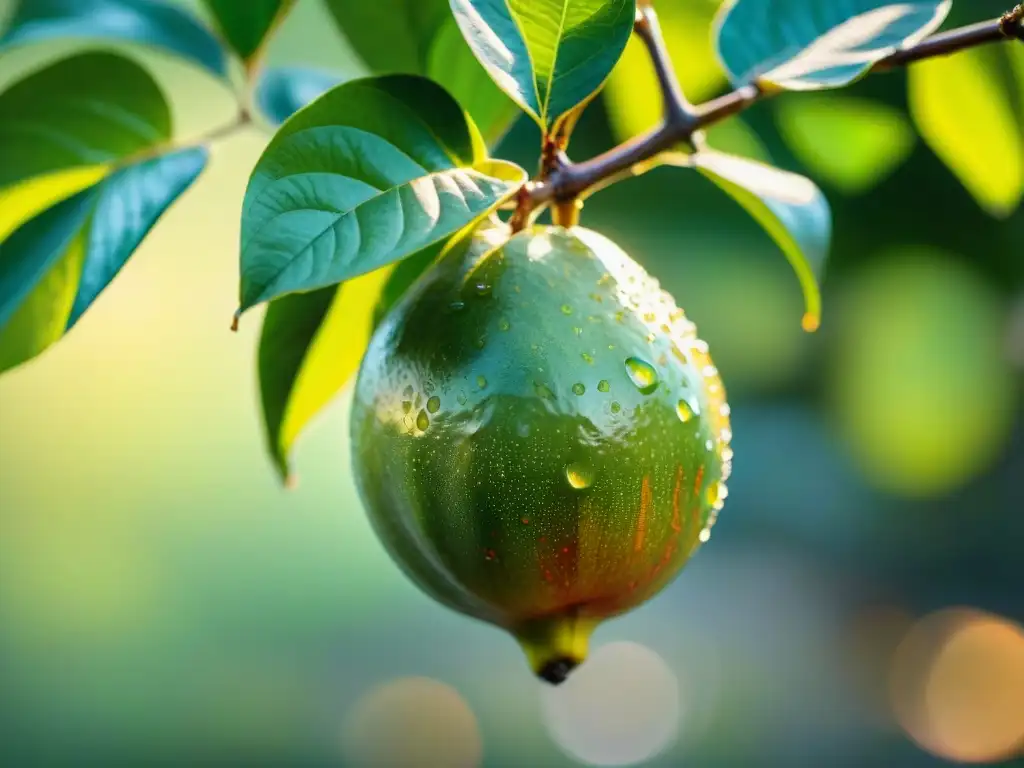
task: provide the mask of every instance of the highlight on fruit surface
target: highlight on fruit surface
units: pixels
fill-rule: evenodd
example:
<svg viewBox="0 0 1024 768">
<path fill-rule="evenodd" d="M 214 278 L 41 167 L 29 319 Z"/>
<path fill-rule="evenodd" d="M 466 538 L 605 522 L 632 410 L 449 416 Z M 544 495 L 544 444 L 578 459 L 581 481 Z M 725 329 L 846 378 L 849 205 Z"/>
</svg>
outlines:
<svg viewBox="0 0 1024 768">
<path fill-rule="evenodd" d="M 358 376 L 351 420 L 355 477 L 374 529 L 393 558 L 423 591 L 452 609 L 503 628 L 517 637 L 535 674 L 557 684 L 586 657 L 590 634 L 601 621 L 635 608 L 665 587 L 709 534 L 725 498 L 732 457 L 729 410 L 720 378 L 694 326 L 657 282 L 610 240 L 588 229 L 535 226 L 512 236 L 504 226 L 488 224 L 444 254 L 384 319 L 371 341 Z"/>
</svg>

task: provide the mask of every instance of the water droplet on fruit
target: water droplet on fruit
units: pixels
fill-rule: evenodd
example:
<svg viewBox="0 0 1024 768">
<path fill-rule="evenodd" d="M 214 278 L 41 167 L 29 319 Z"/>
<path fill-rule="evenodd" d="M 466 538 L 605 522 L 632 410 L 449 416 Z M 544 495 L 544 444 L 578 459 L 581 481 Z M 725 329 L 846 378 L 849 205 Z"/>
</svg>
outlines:
<svg viewBox="0 0 1024 768">
<path fill-rule="evenodd" d="M 511 326 L 509 321 L 505 318 L 501 318 L 499 321 L 498 326 L 501 331 L 509 331 Z"/>
<path fill-rule="evenodd" d="M 598 390 L 605 393 L 610 391 L 610 387 L 608 380 L 601 380 L 598 384 Z"/>
<path fill-rule="evenodd" d="M 563 304 L 561 307 L 561 312 L 566 315 L 571 315 L 573 311 L 571 306 L 567 304 Z"/>
<path fill-rule="evenodd" d="M 464 392 L 460 391 L 456 398 L 458 404 L 463 406 L 466 405 L 468 398 Z"/>
<path fill-rule="evenodd" d="M 707 543 L 711 537 L 711 533 L 710 529 L 706 528 L 700 532 L 699 537 L 699 541 L 702 543 Z"/>
<path fill-rule="evenodd" d="M 429 398 L 427 402 L 427 408 L 428 412 L 432 414 L 437 412 L 440 407 L 440 398 L 436 395 Z"/>
<path fill-rule="evenodd" d="M 475 285 L 475 291 L 477 295 L 482 296 L 486 296 L 490 294 L 492 289 L 491 284 L 480 282 Z"/>
<path fill-rule="evenodd" d="M 585 384 L 578 382 L 572 386 L 572 391 L 578 396 L 582 396 L 585 392 Z"/>
<path fill-rule="evenodd" d="M 698 415 L 693 406 L 685 399 L 680 399 L 677 404 L 677 413 L 680 419 L 684 423 L 689 422 L 694 416 Z"/>
<path fill-rule="evenodd" d="M 710 438 L 706 441 L 705 446 L 706 450 L 711 451 L 714 449 L 714 444 L 713 442 Z"/>
<path fill-rule="evenodd" d="M 555 396 L 553 392 L 547 385 L 542 382 L 534 382 L 535 393 L 543 399 L 554 399 Z"/>
<path fill-rule="evenodd" d="M 613 401 L 610 406 L 612 413 L 618 413 L 621 409 L 621 405 L 617 401 Z"/>
<path fill-rule="evenodd" d="M 630 379 L 640 392 L 644 394 L 650 394 L 655 391 L 658 385 L 658 377 L 657 372 L 653 366 L 645 361 L 634 357 L 626 358 L 625 365 Z"/>
<path fill-rule="evenodd" d="M 570 485 L 576 489 L 585 489 L 591 486 L 594 480 L 594 474 L 592 469 L 588 466 L 579 462 L 573 462 L 566 467 L 566 477 Z"/>
<path fill-rule="evenodd" d="M 582 335 L 583 331 L 583 328 L 578 326 L 574 326 L 573 329 L 574 334 L 578 337 Z"/>
<path fill-rule="evenodd" d="M 456 300 L 450 303 L 450 309 L 457 311 L 462 310 L 465 306 L 464 302 Z"/>
<path fill-rule="evenodd" d="M 429 426 L 430 421 L 426 411 L 421 409 L 417 417 L 416 424 L 421 431 L 425 431 Z"/>
<path fill-rule="evenodd" d="M 479 389 L 484 389 L 487 385 L 487 379 L 482 375 L 476 376 L 476 382 Z"/>
<path fill-rule="evenodd" d="M 408 400 L 404 400 L 402 403 L 402 408 L 404 413 L 408 414 L 411 410 L 412 406 L 412 402 Z"/>
<path fill-rule="evenodd" d="M 593 364 L 594 359 L 589 353 L 583 352 L 585 353 L 581 353 L 581 357 L 585 362 L 589 364 Z"/>
</svg>

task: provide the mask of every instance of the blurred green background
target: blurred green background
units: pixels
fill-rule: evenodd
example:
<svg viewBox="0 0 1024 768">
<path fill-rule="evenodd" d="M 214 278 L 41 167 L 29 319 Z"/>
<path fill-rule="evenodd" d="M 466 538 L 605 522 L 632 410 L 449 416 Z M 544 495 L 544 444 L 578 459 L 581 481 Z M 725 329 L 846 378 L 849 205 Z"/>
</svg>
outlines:
<svg viewBox="0 0 1024 768">
<path fill-rule="evenodd" d="M 76 331 L 38 359 L 0 378 L 0 765 L 490 766 L 653 765 L 738 766 L 931 766 L 950 760 L 1024 766 L 1024 397 L 1024 213 L 990 217 L 908 125 L 905 71 L 867 78 L 839 95 L 786 95 L 743 116 L 764 146 L 727 128 L 719 138 L 816 178 L 833 204 L 835 235 L 820 333 L 802 332 L 800 287 L 775 245 L 733 202 L 694 172 L 669 167 L 613 187 L 588 201 L 583 222 L 618 241 L 674 294 L 705 337 L 730 392 L 736 458 L 730 496 L 711 540 L 673 585 L 648 605 L 597 630 L 594 658 L 559 690 L 534 681 L 512 639 L 430 602 L 401 575 L 372 535 L 351 482 L 347 437 L 347 391 L 312 428 L 297 451 L 298 489 L 283 491 L 264 452 L 255 379 L 256 318 L 227 331 L 236 296 L 239 214 L 245 183 L 268 135 L 255 127 L 216 146 L 208 172 L 167 215 Z M 270 47 L 270 64 L 312 64 L 357 77 L 362 68 L 316 0 L 301 0 Z M 182 137 L 230 121 L 233 102 L 212 78 L 160 54 L 132 49 L 170 94 Z M 605 98 L 588 109 L 570 150 L 579 159 L 601 151 L 646 120 L 621 71 Z M 687 86 L 702 98 L 723 87 L 702 30 L 682 26 L 668 34 Z M 0 58 L 0 88 L 82 43 L 16 49 Z M 537 129 L 521 119 L 498 153 L 535 168 Z M 958 0 L 950 25 L 992 17 L 1006 9 L 999 1 Z"/>
</svg>

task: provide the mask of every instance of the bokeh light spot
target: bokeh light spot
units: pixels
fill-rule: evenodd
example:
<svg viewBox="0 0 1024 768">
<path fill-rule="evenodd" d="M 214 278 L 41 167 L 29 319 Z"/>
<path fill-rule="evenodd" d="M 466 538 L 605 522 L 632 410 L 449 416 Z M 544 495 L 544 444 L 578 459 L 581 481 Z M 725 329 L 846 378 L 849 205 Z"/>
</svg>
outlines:
<svg viewBox="0 0 1024 768">
<path fill-rule="evenodd" d="M 641 645 L 628 642 L 619 642 L 602 646 L 559 687 L 545 686 L 541 694 L 546 725 L 552 737 L 563 751 L 580 761 L 598 766 L 625 766 L 648 760 L 661 752 L 673 742 L 678 731 L 681 712 L 678 682 L 672 670 L 657 653 Z"/>
<path fill-rule="evenodd" d="M 894 656 L 891 683 L 892 702 L 897 719 L 912 739 L 924 749 L 946 759 L 967 763 L 994 762 L 1012 757 L 1024 748 L 1024 628 L 1005 619 L 974 611 L 950 610 L 931 615 L 916 625 L 907 635 Z"/>
<path fill-rule="evenodd" d="M 343 729 L 343 751 L 349 764 L 367 768 L 407 768 L 414 765 L 424 768 L 473 768 L 481 764 L 483 751 L 481 737 L 475 715 L 460 694 L 451 687 L 433 679 L 413 677 L 394 680 L 372 689 L 360 699 L 346 717 Z"/>
</svg>

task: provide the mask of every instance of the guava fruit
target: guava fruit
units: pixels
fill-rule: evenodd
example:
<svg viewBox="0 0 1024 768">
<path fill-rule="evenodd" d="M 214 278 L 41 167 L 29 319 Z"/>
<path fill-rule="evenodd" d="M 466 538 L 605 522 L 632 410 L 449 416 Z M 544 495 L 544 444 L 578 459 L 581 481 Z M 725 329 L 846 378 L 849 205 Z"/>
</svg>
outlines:
<svg viewBox="0 0 1024 768">
<path fill-rule="evenodd" d="M 732 457 L 729 412 L 720 378 L 694 326 L 660 285 L 612 241 L 588 229 L 536 226 L 511 236 L 506 228 L 488 225 L 445 253 L 384 318 L 370 342 L 358 375 L 351 419 L 354 472 L 373 528 L 394 560 L 421 589 L 447 607 L 505 629 L 519 640 L 536 675 L 557 684 L 586 657 L 589 636 L 597 623 L 640 605 L 670 582 L 709 533 L 725 497 Z"/>
</svg>

